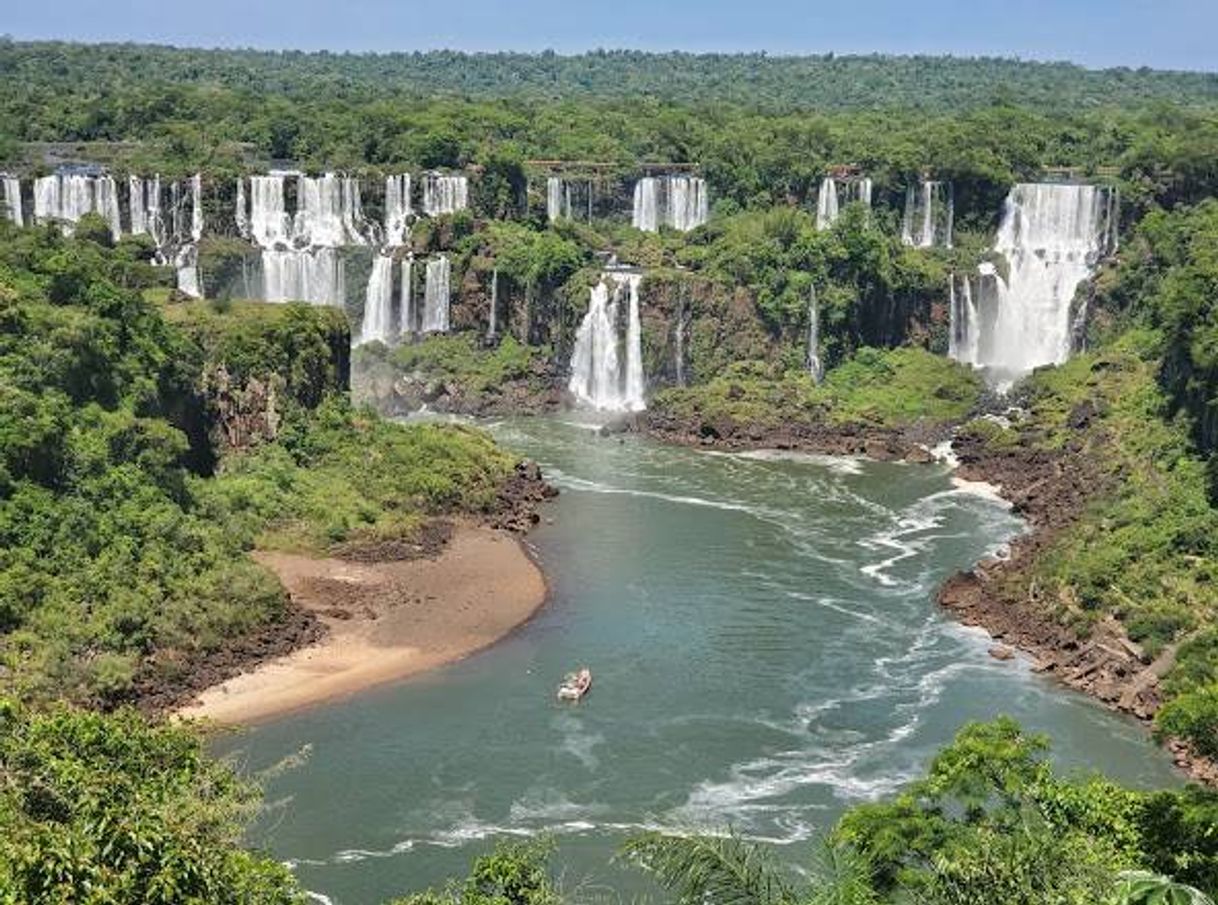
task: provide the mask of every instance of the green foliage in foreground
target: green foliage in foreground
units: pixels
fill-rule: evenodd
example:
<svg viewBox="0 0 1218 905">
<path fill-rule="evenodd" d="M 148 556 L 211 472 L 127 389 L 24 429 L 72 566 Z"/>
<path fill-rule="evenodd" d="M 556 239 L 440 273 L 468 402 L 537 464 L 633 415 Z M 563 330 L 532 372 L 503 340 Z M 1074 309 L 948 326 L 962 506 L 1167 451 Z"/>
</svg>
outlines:
<svg viewBox="0 0 1218 905">
<path fill-rule="evenodd" d="M 205 754 L 201 739 L 188 729 L 151 725 L 130 711 L 106 716 L 58 706 L 35 712 L 0 697 L 0 904 L 15 905 L 287 905 L 304 901 L 289 871 L 271 858 L 240 848 L 241 834 L 258 801 L 257 790 Z"/>
<path fill-rule="evenodd" d="M 917 348 L 907 347 L 889 350 L 862 348 L 854 358 L 828 373 L 820 386 L 804 371 L 781 372 L 772 366 L 759 363 L 738 363 L 703 385 L 660 391 L 651 404 L 651 415 L 661 421 L 667 418 L 707 425 L 729 422 L 741 425 L 794 426 L 824 423 L 900 428 L 920 421 L 945 423 L 962 419 L 977 406 L 985 385 L 972 369 Z"/>
<path fill-rule="evenodd" d="M 828 838 L 821 840 L 806 866 L 785 863 L 774 848 L 731 835 L 645 833 L 626 841 L 620 859 L 649 873 L 678 905 L 1143 905 L 1215 905 L 1207 892 L 1218 888 L 1217 793 L 1197 787 L 1157 792 L 1131 791 L 1100 777 L 1066 776 L 1052 769 L 1046 738 L 1026 734 L 1008 717 L 969 725 L 934 759 L 926 774 L 891 801 L 858 806 L 846 812 Z M 397 905 L 453 905 L 460 901 L 501 905 L 549 905 L 566 899 L 546 868 L 547 845 L 506 846 L 476 862 L 470 878 L 402 900 Z"/>
</svg>

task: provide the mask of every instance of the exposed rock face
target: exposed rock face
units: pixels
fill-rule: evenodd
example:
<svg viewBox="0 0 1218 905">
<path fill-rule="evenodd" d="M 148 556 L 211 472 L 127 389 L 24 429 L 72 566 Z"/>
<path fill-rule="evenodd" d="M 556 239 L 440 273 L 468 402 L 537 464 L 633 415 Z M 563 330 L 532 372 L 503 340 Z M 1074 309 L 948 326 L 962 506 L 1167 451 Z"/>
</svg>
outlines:
<svg viewBox="0 0 1218 905">
<path fill-rule="evenodd" d="M 939 422 L 920 422 L 898 429 L 858 424 L 798 423 L 771 426 L 743 423 L 727 418 L 706 421 L 700 418 L 682 419 L 659 413 L 647 412 L 623 425 L 624 429 L 645 432 L 665 442 L 718 449 L 737 450 L 761 448 L 802 451 L 830 455 L 860 455 L 883 461 L 928 462 L 934 460 L 929 449 L 951 437 L 951 425 Z"/>
<path fill-rule="evenodd" d="M 276 385 L 282 380 L 273 374 L 265 380 L 250 376 L 243 384 L 233 380 L 224 365 L 220 364 L 204 372 L 202 391 L 205 397 L 213 449 L 220 455 L 233 450 L 243 450 L 276 438 L 281 421 Z"/>
<path fill-rule="evenodd" d="M 534 462 L 527 460 L 518 463 L 513 474 L 503 484 L 495 502 L 487 516 L 487 522 L 493 527 L 522 534 L 527 532 L 541 520 L 538 510 L 540 504 L 558 495 L 558 490 L 544 481 L 539 465 Z"/>
</svg>

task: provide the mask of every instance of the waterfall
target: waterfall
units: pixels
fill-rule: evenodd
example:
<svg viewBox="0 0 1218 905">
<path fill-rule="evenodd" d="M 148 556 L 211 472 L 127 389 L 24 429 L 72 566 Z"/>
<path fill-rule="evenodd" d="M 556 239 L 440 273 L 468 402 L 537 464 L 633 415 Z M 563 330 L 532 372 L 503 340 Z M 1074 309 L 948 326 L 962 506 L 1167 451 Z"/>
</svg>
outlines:
<svg viewBox="0 0 1218 905">
<path fill-rule="evenodd" d="M 954 359 L 972 365 L 978 364 L 978 340 L 981 324 L 977 306 L 974 301 L 971 280 L 966 276 L 960 278 L 960 289 L 957 293 L 956 284 L 957 278 L 955 274 L 949 277 L 950 326 L 949 331 L 949 356 Z"/>
<path fill-rule="evenodd" d="M 450 261 L 445 255 L 427 261 L 422 328 L 422 333 L 445 332 L 449 330 L 450 284 Z"/>
<path fill-rule="evenodd" d="M 869 177 L 863 177 L 857 181 L 857 200 L 864 204 L 868 208 L 872 208 L 873 190 L 873 180 Z"/>
<path fill-rule="evenodd" d="M 0 174 L 0 218 L 7 219 L 18 226 L 24 225 L 24 221 L 20 182 L 18 178 L 4 174 Z"/>
<path fill-rule="evenodd" d="M 107 223 L 113 238 L 117 239 L 121 234 L 121 225 L 117 187 L 112 177 L 69 174 L 57 174 L 36 179 L 34 185 L 34 214 L 37 222 L 58 222 L 66 235 L 70 234 L 75 223 L 87 213 L 98 213 Z"/>
<path fill-rule="evenodd" d="M 297 182 L 297 208 L 293 224 L 293 239 L 299 244 L 328 247 L 367 244 L 358 180 L 353 177 L 341 177 L 331 172 L 318 177 L 299 176 Z"/>
<path fill-rule="evenodd" d="M 401 263 L 401 281 L 402 279 L 400 310 L 400 336 L 405 337 L 412 336 L 418 332 L 417 317 L 414 307 L 413 278 L 413 255 L 408 255 Z"/>
<path fill-rule="evenodd" d="M 239 237 L 250 238 L 249 207 L 247 203 L 244 178 L 239 177 L 237 181 L 236 196 L 235 223 Z"/>
<path fill-rule="evenodd" d="M 248 229 L 253 242 L 264 249 L 290 245 L 291 230 L 285 209 L 284 190 L 284 176 L 280 175 L 250 176 L 250 201 Z"/>
<path fill-rule="evenodd" d="M 578 329 L 571 364 L 570 391 L 581 402 L 595 409 L 605 411 L 640 411 L 644 409 L 645 377 L 642 364 L 639 288 L 642 276 L 634 273 L 606 272 L 591 290 L 589 309 Z M 619 351 L 621 340 L 619 335 L 620 303 L 623 291 L 627 292 L 629 304 L 625 341 L 626 351 L 624 366 Z"/>
<path fill-rule="evenodd" d="M 1006 260 L 1007 272 L 1005 278 L 993 264 L 983 264 L 979 270 L 976 306 L 966 279 L 955 307 L 956 320 L 954 357 L 989 369 L 1002 381 L 1013 379 L 1039 366 L 1063 362 L 1071 352 L 1071 307 L 1077 288 L 1092 275 L 1100 258 L 1111 251 L 1114 240 L 1111 223 L 1116 216 L 1109 189 L 1089 185 L 1017 184 L 1007 198 L 994 250 Z"/>
<path fill-rule="evenodd" d="M 204 226 L 202 195 L 202 181 L 201 174 L 196 174 L 190 179 L 191 191 L 191 201 L 192 207 L 190 235 L 193 242 L 197 243 L 202 237 Z"/>
<path fill-rule="evenodd" d="M 633 196 L 633 208 L 632 223 L 635 228 L 643 231 L 656 232 L 659 227 L 658 213 L 659 209 L 659 180 L 654 177 L 644 177 L 635 184 Z"/>
<path fill-rule="evenodd" d="M 552 176 L 547 178 L 546 186 L 547 216 L 549 222 L 554 222 L 564 217 L 570 217 L 569 193 L 564 197 L 564 183 L 561 178 Z M 568 202 L 564 214 L 564 199 Z"/>
<path fill-rule="evenodd" d="M 386 176 L 384 215 L 385 245 L 398 246 L 404 244 L 409 234 L 409 219 L 412 215 L 411 202 L 411 178 L 409 174 Z"/>
<path fill-rule="evenodd" d="M 388 344 L 391 333 L 393 294 L 393 256 L 381 254 L 374 260 L 367 287 L 361 330 L 358 343 L 363 344 L 377 341 Z"/>
<path fill-rule="evenodd" d="M 699 177 L 676 175 L 661 177 L 643 177 L 634 186 L 632 224 L 637 229 L 654 232 L 663 224 L 680 231 L 689 231 L 707 222 L 709 218 L 709 195 L 705 180 Z"/>
<path fill-rule="evenodd" d="M 272 302 L 303 301 L 316 304 L 339 305 L 343 304 L 343 288 L 345 284 L 345 267 L 336 249 L 322 247 L 317 249 L 287 250 L 264 249 L 261 256 L 262 276 L 262 298 Z"/>
<path fill-rule="evenodd" d="M 819 352 L 819 310 L 818 299 L 814 283 L 809 289 L 807 356 L 807 367 L 814 381 L 819 383 L 823 375 L 822 361 Z"/>
<path fill-rule="evenodd" d="M 839 216 L 839 206 L 836 181 L 832 178 L 827 176 L 822 181 L 818 194 L 816 225 L 817 230 L 824 230 L 833 224 Z"/>
<path fill-rule="evenodd" d="M 151 235 L 159 251 L 165 240 L 165 234 L 161 211 L 161 183 L 159 175 L 148 178 L 142 178 L 133 175 L 128 178 L 128 204 L 131 235 Z"/>
<path fill-rule="evenodd" d="M 174 258 L 177 280 L 177 287 L 180 292 L 192 298 L 202 298 L 202 293 L 199 275 L 197 245 L 189 242 L 180 248 Z"/>
<path fill-rule="evenodd" d="M 462 175 L 456 176 L 430 172 L 423 175 L 423 210 L 426 215 L 432 216 L 455 213 L 468 207 L 468 179 Z"/>
<path fill-rule="evenodd" d="M 924 180 L 917 186 L 911 185 L 907 187 L 902 230 L 902 242 L 908 246 L 927 248 L 939 246 L 951 249 L 953 242 L 954 218 L 954 192 L 950 183 Z"/>
<path fill-rule="evenodd" d="M 492 339 L 496 336 L 497 328 L 498 288 L 498 271 L 496 266 L 492 272 L 491 291 L 490 298 L 487 339 Z"/>
</svg>

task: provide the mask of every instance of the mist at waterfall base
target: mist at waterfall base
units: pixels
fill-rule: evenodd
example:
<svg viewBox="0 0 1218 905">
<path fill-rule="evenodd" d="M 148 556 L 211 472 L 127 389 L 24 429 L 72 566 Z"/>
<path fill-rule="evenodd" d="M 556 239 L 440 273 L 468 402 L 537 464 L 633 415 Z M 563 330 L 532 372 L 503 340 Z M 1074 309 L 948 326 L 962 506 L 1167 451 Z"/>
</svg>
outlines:
<svg viewBox="0 0 1218 905">
<path fill-rule="evenodd" d="M 551 598 L 536 618 L 501 643 L 474 657 L 413 680 L 261 726 L 217 743 L 249 771 L 261 771 L 306 748 L 304 763 L 266 779 L 267 809 L 250 839 L 291 864 L 305 885 L 340 905 L 363 905 L 466 874 L 470 860 L 501 841 L 553 833 L 565 887 L 601 882 L 626 896 L 646 887 L 640 875 L 608 863 L 625 836 L 644 828 L 715 831 L 728 827 L 775 844 L 780 858 L 807 864 L 813 838 L 851 805 L 891 794 L 921 771 L 964 722 L 1006 713 L 1053 738 L 1055 757 L 1066 767 L 1097 769 L 1131 785 L 1162 786 L 1177 781 L 1166 755 L 1152 746 L 1144 730 L 1015 663 L 1001 663 L 988 656 L 988 638 L 950 622 L 932 603 L 933 590 L 951 573 L 999 546 L 1021 528 L 995 500 L 954 488 L 946 468 L 766 453 L 732 455 L 660 446 L 639 438 L 601 438 L 583 421 L 538 418 L 498 423 L 492 431 L 511 451 L 536 458 L 562 492 L 529 540 L 550 581 Z M 594 690 L 579 706 L 559 704 L 553 693 L 563 674 L 584 663 L 594 671 Z"/>
</svg>

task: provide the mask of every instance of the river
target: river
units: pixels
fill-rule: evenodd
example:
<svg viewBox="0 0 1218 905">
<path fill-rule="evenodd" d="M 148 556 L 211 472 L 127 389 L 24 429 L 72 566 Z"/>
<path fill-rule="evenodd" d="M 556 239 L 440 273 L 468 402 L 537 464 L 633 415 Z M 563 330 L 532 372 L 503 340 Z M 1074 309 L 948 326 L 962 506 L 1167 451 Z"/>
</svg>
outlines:
<svg viewBox="0 0 1218 905">
<path fill-rule="evenodd" d="M 1180 781 L 1141 728 L 1013 663 L 993 660 L 985 634 L 955 626 L 932 605 L 933 590 L 950 573 L 1001 547 L 1022 528 L 998 501 L 953 486 L 948 468 L 771 453 L 727 454 L 667 447 L 637 437 L 603 438 L 577 420 L 520 419 L 492 426 L 507 447 L 536 459 L 562 493 L 529 539 L 551 582 L 551 599 L 536 619 L 488 651 L 429 675 L 254 728 L 217 744 L 244 768 L 264 775 L 268 806 L 251 840 L 293 865 L 305 885 L 337 905 L 366 905 L 463 874 L 470 860 L 499 840 L 551 833 L 566 888 L 632 885 L 638 878 L 607 863 L 625 835 L 642 828 L 734 830 L 771 842 L 803 861 L 812 838 L 850 805 L 892 793 L 917 773 L 964 722 L 1005 713 L 1053 737 L 1056 760 L 1144 787 Z M 596 675 L 593 691 L 579 706 L 558 704 L 552 694 L 563 673 L 586 662 Z"/>
</svg>

